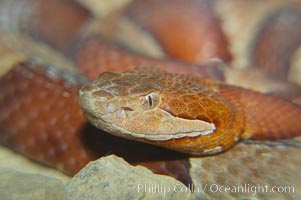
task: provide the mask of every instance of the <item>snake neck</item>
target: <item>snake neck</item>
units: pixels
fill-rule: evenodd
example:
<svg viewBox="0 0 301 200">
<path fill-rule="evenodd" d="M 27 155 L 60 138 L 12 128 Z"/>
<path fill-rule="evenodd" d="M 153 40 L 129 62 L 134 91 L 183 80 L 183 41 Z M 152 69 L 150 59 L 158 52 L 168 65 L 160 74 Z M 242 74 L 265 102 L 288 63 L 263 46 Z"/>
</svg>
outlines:
<svg viewBox="0 0 301 200">
<path fill-rule="evenodd" d="M 242 139 L 268 140 L 269 139 L 286 139 L 295 137 L 300 135 L 301 126 L 300 122 L 301 118 L 301 107 L 295 104 L 290 101 L 279 98 L 272 95 L 262 94 L 251 90 L 243 89 L 238 87 L 230 86 L 222 84 L 219 89 L 222 96 L 223 96 L 235 105 L 235 107 L 243 112 L 244 126 L 242 135 Z"/>
</svg>

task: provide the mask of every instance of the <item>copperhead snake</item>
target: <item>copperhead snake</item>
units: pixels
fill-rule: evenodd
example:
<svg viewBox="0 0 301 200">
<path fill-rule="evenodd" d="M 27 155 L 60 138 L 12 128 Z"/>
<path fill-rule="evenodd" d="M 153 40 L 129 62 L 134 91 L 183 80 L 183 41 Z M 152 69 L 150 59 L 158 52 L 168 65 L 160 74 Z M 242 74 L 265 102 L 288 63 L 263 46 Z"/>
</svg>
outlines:
<svg viewBox="0 0 301 200">
<path fill-rule="evenodd" d="M 240 70 L 224 67 L 233 59 L 229 49 L 227 38 L 221 27 L 220 20 L 213 10 L 213 3 L 204 0 L 176 1 L 160 1 L 156 0 L 134 1 L 121 12 L 120 16 L 132 20 L 162 45 L 160 49 L 170 57 L 166 59 L 155 58 L 126 50 L 122 47 L 104 39 L 105 36 L 81 34 L 83 28 L 93 18 L 91 13 L 74 1 L 63 1 L 29 0 L 25 2 L 34 5 L 24 17 L 25 22 L 29 19 L 34 21 L 30 28 L 19 27 L 24 34 L 43 41 L 62 52 L 74 62 L 78 72 L 62 70 L 31 61 L 31 57 L 17 64 L 0 79 L 0 119 L 1 143 L 40 162 L 56 167 L 69 174 L 75 174 L 88 162 L 111 152 L 122 155 L 135 164 L 142 164 L 155 172 L 171 175 L 187 183 L 187 156 L 159 148 L 107 135 L 89 125 L 87 117 L 94 126 L 112 134 L 190 154 L 209 155 L 226 151 L 241 140 L 249 139 L 260 140 L 290 139 L 301 135 L 301 107 L 291 101 L 300 98 L 300 91 L 299 85 L 286 81 L 290 58 L 301 43 L 299 32 L 301 12 L 298 8 L 285 7 L 268 16 L 253 43 L 253 65 L 257 67 L 260 74 L 270 74 L 264 77 L 274 84 L 263 89 L 274 94 L 265 94 L 241 87 L 228 84 L 227 76 L 238 73 L 241 77 Z M 291 30 L 279 29 L 285 18 L 289 19 Z M 132 148 L 136 145 L 145 151 L 143 155 L 135 155 Z M 167 170 L 161 165 L 181 167 L 183 170 Z M 101 74 L 96 80 L 80 88 L 87 79 L 91 81 Z M 285 42 L 284 36 L 293 37 L 295 41 Z M 211 61 L 213 57 L 222 60 L 226 63 Z M 131 150 L 123 150 L 120 146 L 128 146 Z M 195 18 L 200 19 L 197 23 L 191 21 Z M 79 99 L 83 112 L 78 103 L 78 91 Z M 15 5 L 21 3 L 16 0 Z M 273 37 L 268 36 L 273 32 Z M 131 69 L 138 66 L 143 67 Z"/>
</svg>

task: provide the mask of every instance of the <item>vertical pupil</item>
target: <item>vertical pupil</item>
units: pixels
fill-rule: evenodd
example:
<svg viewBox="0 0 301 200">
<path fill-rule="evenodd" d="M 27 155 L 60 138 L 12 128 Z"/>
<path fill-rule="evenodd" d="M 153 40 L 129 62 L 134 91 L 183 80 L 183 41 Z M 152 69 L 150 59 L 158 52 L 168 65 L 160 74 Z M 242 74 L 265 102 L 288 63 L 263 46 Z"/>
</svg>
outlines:
<svg viewBox="0 0 301 200">
<path fill-rule="evenodd" d="M 151 96 L 148 96 L 148 101 L 150 106 L 154 105 L 153 104 Z"/>
</svg>

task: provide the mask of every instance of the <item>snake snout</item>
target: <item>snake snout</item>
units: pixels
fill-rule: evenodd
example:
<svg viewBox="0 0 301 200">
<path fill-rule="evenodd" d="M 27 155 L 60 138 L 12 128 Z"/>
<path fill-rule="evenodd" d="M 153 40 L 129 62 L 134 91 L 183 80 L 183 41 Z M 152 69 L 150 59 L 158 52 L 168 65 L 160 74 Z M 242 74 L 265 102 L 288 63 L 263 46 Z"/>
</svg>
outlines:
<svg viewBox="0 0 301 200">
<path fill-rule="evenodd" d="M 81 107 L 85 112 L 89 112 L 90 113 L 92 112 L 94 107 L 95 107 L 94 102 L 91 97 L 91 92 L 87 91 L 84 86 L 83 88 L 79 90 L 79 103 Z"/>
<path fill-rule="evenodd" d="M 120 107 L 119 104 L 114 101 L 115 100 L 115 96 L 111 93 L 105 89 L 103 88 L 96 87 L 95 85 L 86 85 L 81 88 L 79 92 L 79 103 L 86 114 L 89 114 L 86 116 L 92 116 L 97 119 L 110 116 L 114 113 L 119 117 L 124 117 L 128 111 L 131 111 L 132 109 L 128 107 Z"/>
<path fill-rule="evenodd" d="M 109 95 L 101 95 L 102 92 L 99 90 L 91 90 L 91 88 L 88 84 L 88 86 L 83 86 L 79 91 L 79 103 L 82 109 L 87 113 L 97 116 L 104 114 L 111 111 L 114 107 L 115 106 L 108 106 L 108 99 Z"/>
</svg>

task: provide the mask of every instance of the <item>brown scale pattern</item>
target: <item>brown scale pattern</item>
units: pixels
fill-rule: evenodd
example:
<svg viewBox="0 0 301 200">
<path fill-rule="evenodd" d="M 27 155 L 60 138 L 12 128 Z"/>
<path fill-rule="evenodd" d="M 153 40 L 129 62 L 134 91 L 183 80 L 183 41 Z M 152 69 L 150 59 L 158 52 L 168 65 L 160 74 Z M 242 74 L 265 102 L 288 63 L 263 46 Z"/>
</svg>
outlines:
<svg viewBox="0 0 301 200">
<path fill-rule="evenodd" d="M 43 161 L 48 165 L 55 165 L 60 169 L 69 173 L 74 174 L 90 160 L 94 157 L 83 149 L 82 144 L 72 138 L 80 132 L 86 120 L 82 112 L 78 107 L 77 97 L 78 87 L 67 86 L 63 81 L 54 81 L 44 75 L 41 69 L 36 73 L 33 69 L 20 65 L 2 78 L 0 83 L 1 91 L 1 99 L 0 103 L 1 107 L 0 127 L 1 133 L 1 143 L 8 145 L 17 151 L 41 162 Z"/>
<path fill-rule="evenodd" d="M 161 60 L 148 57 L 132 53 L 124 49 L 106 41 L 100 38 L 92 38 L 87 40 L 83 41 L 74 57 L 77 61 L 77 65 L 80 71 L 87 76 L 90 80 L 94 80 L 99 74 L 106 71 L 121 72 L 139 66 L 151 66 L 159 68 L 169 72 L 183 74 L 192 74 L 197 75 L 201 77 L 213 79 L 223 81 L 224 79 L 222 68 L 219 63 L 199 64 L 201 65 L 174 61 L 170 60 Z"/>
<path fill-rule="evenodd" d="M 187 61 L 202 62 L 207 62 L 212 58 L 219 58 L 225 61 L 231 61 L 231 56 L 228 47 L 228 42 L 221 28 L 219 20 L 213 10 L 212 5 L 212 1 L 204 0 L 188 0 L 184 1 L 180 0 L 167 0 L 163 1 L 157 0 L 146 0 L 142 1 L 138 0 L 134 0 L 127 10 L 127 14 L 134 21 L 153 35 L 169 56 Z"/>
<path fill-rule="evenodd" d="M 0 78 L 0 143 L 9 147 L 22 154 L 26 155 L 34 160 L 59 169 L 68 174 L 74 175 L 90 161 L 109 154 L 115 154 L 120 156 L 129 162 L 136 165 L 142 165 L 159 174 L 165 174 L 176 178 L 186 184 L 191 183 L 189 172 L 190 166 L 186 156 L 167 150 L 133 141 L 115 137 L 91 126 L 82 112 L 78 103 L 77 97 L 79 88 L 75 85 L 69 85 L 59 78 L 51 78 L 46 75 L 44 68 L 25 63 L 16 66 L 9 72 Z"/>
<path fill-rule="evenodd" d="M 275 11 L 273 15 L 268 17 L 257 35 L 254 43 L 253 54 L 253 60 L 254 65 L 264 69 L 270 73 L 287 80 L 288 71 L 290 66 L 290 62 L 295 52 L 301 43 L 301 12 L 300 8 L 287 7 L 283 9 Z"/>
<path fill-rule="evenodd" d="M 295 104 L 290 101 L 282 99 L 272 95 L 267 95 L 252 91 L 236 87 L 229 88 L 229 86 L 225 85 L 221 85 L 220 92 L 223 96 L 231 102 L 238 108 L 242 109 L 244 114 L 245 123 L 244 128 L 244 132 L 242 136 L 243 139 L 247 139 L 249 138 L 257 140 L 268 140 L 294 138 L 292 137 L 300 136 L 301 132 L 301 109 L 300 105 Z"/>
<path fill-rule="evenodd" d="M 240 137 L 241 131 L 243 128 L 243 124 L 244 120 L 241 112 L 232 105 L 227 102 L 223 97 L 210 91 L 202 91 L 194 92 L 188 89 L 187 88 L 185 94 L 170 93 L 169 97 L 162 98 L 162 107 L 176 117 L 183 117 L 189 119 L 198 119 L 214 123 L 216 127 L 216 131 L 213 133 L 208 135 L 191 138 L 185 138 L 177 140 L 177 142 L 172 141 L 162 142 L 163 146 L 167 145 L 167 147 L 179 149 L 187 147 L 193 147 L 192 154 L 197 154 L 214 148 L 220 146 L 223 151 L 227 150 L 235 144 Z M 194 96 L 193 101 L 185 101 L 187 96 Z M 171 95 L 174 98 L 170 98 Z M 176 101 L 172 100 L 176 98 Z M 178 103 L 182 105 L 180 107 Z"/>
<path fill-rule="evenodd" d="M 138 138 L 131 138 L 141 141 L 157 145 L 192 154 L 206 154 L 206 151 L 214 148 L 220 146 L 223 151 L 229 149 L 241 139 L 267 140 L 288 139 L 300 136 L 301 130 L 301 106 L 275 96 L 263 94 L 249 90 L 234 86 L 227 85 L 217 81 L 189 76 L 172 74 L 157 69 L 149 68 L 138 68 L 124 73 L 124 75 L 129 74 L 143 74 L 145 79 L 141 78 L 133 82 L 147 83 L 150 80 L 158 84 L 163 89 L 159 91 L 161 98 L 159 108 L 168 112 L 174 116 L 189 119 L 197 119 L 212 122 L 216 125 L 216 130 L 212 133 L 207 135 L 191 138 L 186 138 L 174 139 L 166 141 L 150 141 Z"/>
</svg>

